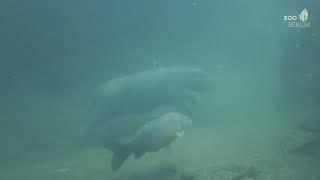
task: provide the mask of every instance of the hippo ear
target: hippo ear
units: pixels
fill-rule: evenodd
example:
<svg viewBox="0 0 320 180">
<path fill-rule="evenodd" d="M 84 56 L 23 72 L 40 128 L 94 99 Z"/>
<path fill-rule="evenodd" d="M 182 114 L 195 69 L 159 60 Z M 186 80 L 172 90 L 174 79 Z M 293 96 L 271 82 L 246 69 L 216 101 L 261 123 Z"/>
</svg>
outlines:
<svg viewBox="0 0 320 180">
<path fill-rule="evenodd" d="M 184 131 L 182 130 L 183 131 L 178 132 L 180 131 L 176 132 L 176 134 L 178 138 L 182 138 L 184 135 Z"/>
</svg>

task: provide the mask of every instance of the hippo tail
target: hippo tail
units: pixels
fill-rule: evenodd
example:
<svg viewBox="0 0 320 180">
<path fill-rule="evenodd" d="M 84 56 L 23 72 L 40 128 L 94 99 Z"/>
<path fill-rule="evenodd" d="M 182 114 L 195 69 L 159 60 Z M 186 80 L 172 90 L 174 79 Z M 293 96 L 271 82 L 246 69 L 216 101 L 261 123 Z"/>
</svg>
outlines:
<svg viewBox="0 0 320 180">
<path fill-rule="evenodd" d="M 111 165 L 112 171 L 116 171 L 124 164 L 125 160 L 129 157 L 132 152 L 130 150 L 127 146 L 126 144 L 119 143 L 115 143 L 109 146 L 105 146 L 105 147 L 113 152 L 112 160 L 111 161 Z"/>
</svg>

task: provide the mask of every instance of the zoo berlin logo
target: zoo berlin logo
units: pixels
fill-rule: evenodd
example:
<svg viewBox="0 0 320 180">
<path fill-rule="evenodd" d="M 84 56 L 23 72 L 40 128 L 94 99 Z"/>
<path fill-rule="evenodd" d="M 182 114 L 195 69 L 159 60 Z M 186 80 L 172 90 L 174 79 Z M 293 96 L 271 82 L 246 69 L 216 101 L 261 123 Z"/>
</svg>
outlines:
<svg viewBox="0 0 320 180">
<path fill-rule="evenodd" d="M 287 21 L 288 23 L 288 27 L 291 28 L 310 28 L 311 23 L 308 20 L 307 22 L 309 14 L 309 13 L 307 9 L 304 9 L 300 12 L 299 16 L 292 15 L 294 16 L 284 16 L 284 21 Z M 299 20 L 298 21 L 298 16 L 299 18 Z"/>
</svg>

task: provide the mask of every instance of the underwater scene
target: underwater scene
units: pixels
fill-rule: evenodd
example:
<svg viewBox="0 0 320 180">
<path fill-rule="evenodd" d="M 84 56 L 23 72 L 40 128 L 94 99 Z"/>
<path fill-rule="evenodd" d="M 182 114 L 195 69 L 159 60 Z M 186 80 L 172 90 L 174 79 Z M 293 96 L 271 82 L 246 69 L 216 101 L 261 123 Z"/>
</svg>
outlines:
<svg viewBox="0 0 320 180">
<path fill-rule="evenodd" d="M 320 1 L 312 0 L 227 1 L 219 0 L 73 0 L 66 1 L 32 0 L 26 1 L 0 0 L 0 180 L 7 180 L 304 180 L 320 180 Z"/>
</svg>

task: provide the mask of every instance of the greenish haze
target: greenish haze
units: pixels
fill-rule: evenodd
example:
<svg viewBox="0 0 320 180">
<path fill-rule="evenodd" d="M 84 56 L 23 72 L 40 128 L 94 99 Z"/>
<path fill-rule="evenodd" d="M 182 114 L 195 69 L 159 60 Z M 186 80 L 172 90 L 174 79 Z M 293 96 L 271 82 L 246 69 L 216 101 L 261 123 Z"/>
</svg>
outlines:
<svg viewBox="0 0 320 180">
<path fill-rule="evenodd" d="M 166 179 L 226 179 L 231 177 L 235 180 L 254 179 L 296 180 L 320 178 L 320 89 L 319 53 L 320 47 L 320 4 L 317 0 L 252 1 L 192 0 L 94 0 L 90 1 L 78 0 L 63 1 L 35 0 L 22 1 L 1 0 L 0 8 L 0 179 L 12 180 L 69 179 L 113 179 L 117 180 Z M 99 130 L 108 139 L 116 139 L 102 129 L 109 118 L 114 122 L 111 127 L 121 137 L 132 133 L 136 127 L 169 109 L 179 111 L 193 118 L 193 126 L 182 139 L 175 141 L 170 148 L 149 154 L 136 161 L 131 156 L 117 173 L 111 172 L 110 166 L 111 152 L 104 149 L 102 142 L 96 144 L 97 136 L 86 138 L 87 128 L 103 117 L 103 124 Z M 115 118 L 109 114 L 102 116 L 97 112 L 96 102 L 99 98 L 97 90 L 102 84 L 129 78 L 128 85 L 115 90 L 123 92 L 115 102 L 99 105 L 99 108 L 117 108 L 122 116 Z M 181 75 L 154 78 L 152 73 L 145 76 L 148 80 L 137 83 L 149 70 L 172 67 L 192 67 L 199 68 L 207 73 L 205 91 L 199 90 L 200 84 L 186 82 L 199 82 L 189 76 Z M 309 12 L 308 20 L 311 24 L 309 28 L 289 28 L 283 16 L 298 16 L 305 7 Z M 141 93 L 134 101 L 126 101 L 128 97 L 134 96 L 132 88 Z M 158 109 L 152 105 L 170 101 Z M 128 114 L 136 109 L 138 114 Z M 135 79 L 137 73 L 143 76 Z"/>
</svg>

